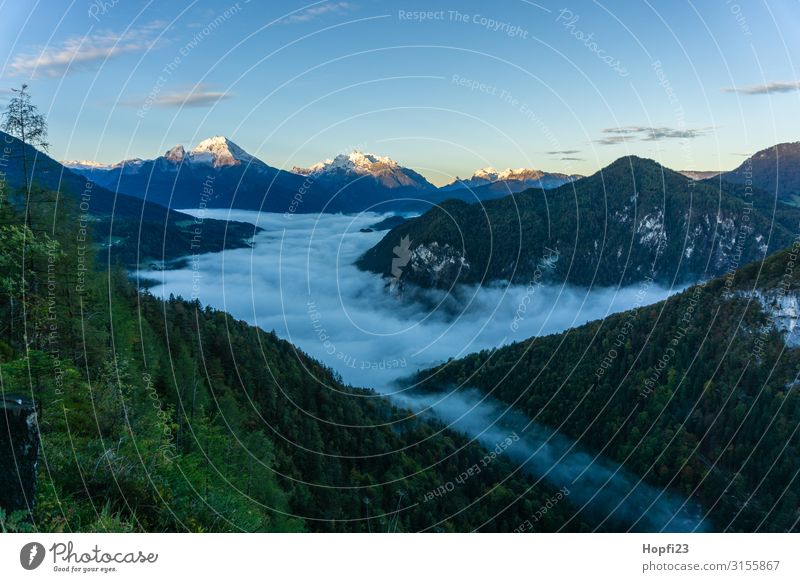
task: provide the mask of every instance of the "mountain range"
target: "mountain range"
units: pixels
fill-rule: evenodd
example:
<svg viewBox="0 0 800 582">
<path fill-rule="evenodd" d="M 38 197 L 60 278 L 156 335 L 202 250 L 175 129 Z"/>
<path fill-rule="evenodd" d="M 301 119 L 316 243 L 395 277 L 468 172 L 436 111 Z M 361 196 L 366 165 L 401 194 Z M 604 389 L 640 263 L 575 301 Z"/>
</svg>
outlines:
<svg viewBox="0 0 800 582">
<path fill-rule="evenodd" d="M 112 191 L 142 198 L 169 208 L 234 208 L 287 213 L 295 196 L 303 186 L 304 180 L 302 176 L 274 168 L 260 161 L 226 138 L 217 136 L 202 141 L 194 148 L 188 151 L 181 145 L 177 145 L 153 160 L 134 159 L 107 166 L 77 162 L 65 162 L 66 166 Z M 303 203 L 319 211 L 321 204 L 308 200 Z"/>
<path fill-rule="evenodd" d="M 720 180 L 738 184 L 746 184 L 750 182 L 783 202 L 800 205 L 800 142 L 778 144 L 759 151 L 745 160 L 740 166 L 729 172 L 721 173 Z"/>
<path fill-rule="evenodd" d="M 401 281 L 447 289 L 457 283 L 482 283 L 505 280 L 526 285 L 531 281 L 607 286 L 625 285 L 649 279 L 670 285 L 687 283 L 719 275 L 791 244 L 800 215 L 798 209 L 782 203 L 771 204 L 769 194 L 725 183 L 721 188 L 716 178 L 698 183 L 649 159 L 632 156 L 621 158 L 595 174 L 546 192 L 536 188 L 478 205 L 451 200 L 395 228 L 358 260 L 358 267 L 391 277 L 398 247 L 405 253 Z"/>
<path fill-rule="evenodd" d="M 189 151 L 179 144 L 153 160 L 136 158 L 107 165 L 89 161 L 64 161 L 65 166 L 111 190 L 143 198 L 171 208 L 196 208 L 202 204 L 210 208 L 233 208 L 283 213 L 358 212 L 369 210 L 381 212 L 391 211 L 422 212 L 447 199 L 460 199 L 472 202 L 493 199 L 532 187 L 550 189 L 580 177 L 528 169 L 498 171 L 490 168 L 477 171 L 469 180 L 458 179 L 439 189 L 421 175 L 389 158 L 355 150 L 304 168 L 295 166 L 291 171 L 285 171 L 268 165 L 223 136 L 216 136 L 202 141 Z"/>
<path fill-rule="evenodd" d="M 211 252 L 250 245 L 249 241 L 260 229 L 245 223 L 208 219 L 203 220 L 200 237 L 197 230 L 200 226 L 193 217 L 141 198 L 113 192 L 101 184 L 65 167 L 42 152 L 28 145 L 24 150 L 28 161 L 29 177 L 37 190 L 31 194 L 30 204 L 43 204 L 56 203 L 49 198 L 52 192 L 60 193 L 72 204 L 81 208 L 93 232 L 96 243 L 108 252 L 111 257 L 130 267 L 142 265 L 159 267 L 185 262 L 185 257 L 197 253 Z M 3 169 L 7 186 L 18 191 L 9 196 L 17 207 L 25 207 L 24 190 L 25 181 L 22 141 L 0 131 L 0 136 L 9 149 L 8 162 Z M 128 165 L 124 164 L 118 169 L 127 171 Z"/>
<path fill-rule="evenodd" d="M 508 169 L 499 171 L 492 167 L 488 167 L 475 171 L 471 177 L 466 179 L 456 178 L 451 182 L 440 189 L 444 191 L 451 191 L 465 188 L 474 189 L 487 186 L 492 190 L 506 194 L 519 192 L 529 188 L 551 189 L 576 180 L 584 176 L 575 174 L 571 175 L 559 173 L 550 173 L 528 168 Z"/>
<path fill-rule="evenodd" d="M 796 531 L 800 491 L 796 483 L 800 449 L 800 393 L 797 389 L 800 357 L 800 308 L 800 274 L 795 267 L 797 247 L 733 271 L 729 275 L 690 287 L 658 304 L 640 307 L 546 337 L 535 337 L 494 350 L 485 350 L 418 373 L 409 383 L 438 394 L 476 388 L 509 406 L 590 446 L 598 456 L 609 455 L 655 486 L 672 487 L 702 507 L 713 531 Z"/>
</svg>

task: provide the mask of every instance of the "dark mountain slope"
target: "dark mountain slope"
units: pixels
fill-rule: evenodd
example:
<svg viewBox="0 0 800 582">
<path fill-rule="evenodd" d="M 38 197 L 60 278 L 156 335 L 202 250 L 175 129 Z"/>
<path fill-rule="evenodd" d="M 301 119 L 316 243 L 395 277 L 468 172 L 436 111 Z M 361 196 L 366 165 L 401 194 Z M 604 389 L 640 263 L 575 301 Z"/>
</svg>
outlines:
<svg viewBox="0 0 800 582">
<path fill-rule="evenodd" d="M 429 390 L 478 388 L 520 408 L 535 420 L 561 430 L 597 452 L 608 455 L 655 485 L 673 487 L 704 506 L 716 531 L 798 531 L 800 520 L 800 483 L 797 478 L 800 465 L 800 358 L 798 326 L 800 322 L 800 272 L 796 264 L 799 245 L 729 275 L 689 289 L 658 304 L 615 315 L 556 335 L 532 339 L 493 351 L 485 351 L 419 374 L 416 380 Z"/>
<path fill-rule="evenodd" d="M 31 213 L 32 230 L 27 230 L 18 211 L 0 201 L 0 372 L 5 393 L 12 390 L 35 400 L 42 443 L 38 467 L 39 482 L 32 510 L 9 514 L 0 507 L 0 525 L 4 531 L 320 531 L 513 530 L 543 506 L 556 492 L 523 478 L 502 456 L 463 483 L 440 491 L 489 453 L 458 435 L 395 408 L 374 393 L 345 386 L 335 374 L 288 343 L 220 312 L 179 299 L 163 302 L 133 289 L 122 270 L 99 271 L 90 255 L 84 258 L 73 228 L 80 212 L 68 201 L 61 205 L 35 205 Z M 536 524 L 536 529 L 556 530 L 577 511 L 565 499 Z M 0 450 L 0 465 L 7 467 L 8 450 Z M 572 519 L 570 530 L 587 527 Z M 85 271 L 75 271 L 83 260 Z"/>
<path fill-rule="evenodd" d="M 719 275 L 791 243 L 793 234 L 745 196 L 733 195 L 726 190 L 689 179 L 650 160 L 626 156 L 593 175 L 549 191 L 533 190 L 476 205 L 450 201 L 390 231 L 383 240 L 359 259 L 358 267 L 389 276 L 395 254 L 405 236 L 409 244 L 402 280 L 420 285 L 449 288 L 452 284 L 508 280 L 525 284 L 533 279 L 587 286 L 626 285 L 651 278 L 663 284 L 692 282 L 704 277 Z M 545 258 L 552 268 L 540 269 Z"/>
<path fill-rule="evenodd" d="M 110 251 L 113 261 L 118 260 L 129 266 L 173 261 L 178 258 L 197 253 L 220 251 L 224 248 L 237 248 L 246 246 L 255 233 L 252 224 L 207 219 L 199 223 L 193 217 L 135 197 L 114 193 L 69 170 L 45 154 L 28 145 L 26 151 L 29 167 L 35 189 L 32 194 L 30 204 L 45 206 L 58 203 L 50 194 L 57 192 L 73 200 L 87 219 L 82 221 L 93 231 L 96 243 Z M 4 158 L 5 164 L 1 169 L 5 174 L 6 196 L 19 207 L 25 206 L 22 154 L 22 142 L 0 131 L 0 140 L 9 150 Z M 76 222 L 75 228 L 76 234 L 81 225 Z"/>
<path fill-rule="evenodd" d="M 169 208 L 185 209 L 206 206 L 210 208 L 232 208 L 287 213 L 293 200 L 303 187 L 305 177 L 272 167 L 252 156 L 224 137 L 218 136 L 204 141 L 188 153 L 179 145 L 155 159 L 123 162 L 110 168 L 75 168 L 83 175 L 98 182 L 112 191 L 139 197 Z M 318 201 L 309 193 L 295 211 L 304 212 L 318 211 L 327 199 L 325 195 Z"/>
<path fill-rule="evenodd" d="M 737 168 L 729 172 L 723 173 L 717 179 L 741 185 L 750 180 L 752 185 L 763 190 L 773 199 L 777 196 L 779 200 L 797 205 L 800 201 L 800 142 L 778 144 L 757 152 Z"/>
</svg>

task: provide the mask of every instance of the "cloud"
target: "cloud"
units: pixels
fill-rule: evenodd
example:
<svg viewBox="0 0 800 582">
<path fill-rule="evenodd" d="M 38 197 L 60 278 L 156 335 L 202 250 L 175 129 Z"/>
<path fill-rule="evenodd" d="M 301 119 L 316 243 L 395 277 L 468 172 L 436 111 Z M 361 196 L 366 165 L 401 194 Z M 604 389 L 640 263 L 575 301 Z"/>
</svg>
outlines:
<svg viewBox="0 0 800 582">
<path fill-rule="evenodd" d="M 360 231 L 384 218 L 379 215 L 293 215 L 290 220 L 279 214 L 221 210 L 208 210 L 206 216 L 253 222 L 264 228 L 253 247 L 199 256 L 199 262 L 184 270 L 149 272 L 143 275 L 165 284 L 150 290 L 157 295 L 174 293 L 190 298 L 195 290 L 201 301 L 279 334 L 341 373 L 346 382 L 385 390 L 393 381 L 419 368 L 528 337 L 557 332 L 626 309 L 637 302 L 638 286 L 616 289 L 581 290 L 558 286 L 541 286 L 531 298 L 527 286 L 461 286 L 450 296 L 438 290 L 407 292 L 400 298 L 386 291 L 383 278 L 359 270 L 352 264 L 361 254 L 376 244 L 386 233 Z M 510 329 L 521 303 L 531 301 L 517 330 Z M 655 302 L 667 296 L 669 291 L 651 286 L 646 300 Z M 391 362 L 405 362 L 393 368 Z"/>
<path fill-rule="evenodd" d="M 631 141 L 634 139 L 632 136 L 624 135 L 616 135 L 595 140 L 594 139 L 595 143 L 602 145 L 615 145 L 626 142 Z"/>
<path fill-rule="evenodd" d="M 509 459 L 519 464 L 523 472 L 537 479 L 545 479 L 557 488 L 567 486 L 572 499 L 592 513 L 619 527 L 635 523 L 645 531 L 704 531 L 709 525 L 702 517 L 702 508 L 694 500 L 687 500 L 674 492 L 647 484 L 640 477 L 606 457 L 585 449 L 583 445 L 533 420 L 516 409 L 476 389 L 462 385 L 437 392 L 408 391 L 394 398 L 413 411 L 430 411 L 450 428 L 474 438 L 491 451 L 510 434 L 520 438 L 503 452 Z"/>
<path fill-rule="evenodd" d="M 691 139 L 705 135 L 709 133 L 711 129 L 710 127 L 693 129 L 681 128 L 679 129 L 661 126 L 662 127 L 636 126 L 623 126 L 625 127 L 607 128 L 601 131 L 605 134 L 610 134 L 605 137 L 595 140 L 595 143 L 602 145 L 615 145 L 630 141 L 661 141 L 667 139 Z"/>
<path fill-rule="evenodd" d="M 532 294 L 528 286 L 466 286 L 458 288 L 456 298 L 437 290 L 423 291 L 414 296 L 389 293 L 381 277 L 355 269 L 352 261 L 385 236 L 383 232 L 360 232 L 381 219 L 381 215 L 293 215 L 272 214 L 216 209 L 193 215 L 253 222 L 266 229 L 256 236 L 254 247 L 198 256 L 190 268 L 174 271 L 150 271 L 141 275 L 161 283 L 149 291 L 158 296 L 197 294 L 201 302 L 227 311 L 235 317 L 275 332 L 341 374 L 345 382 L 375 388 L 399 404 L 421 414 L 433 414 L 450 427 L 479 441 L 491 450 L 514 431 L 521 439 L 504 453 L 527 473 L 568 488 L 573 496 L 593 510 L 627 523 L 640 522 L 650 532 L 666 527 L 688 529 L 701 525 L 699 508 L 659 488 L 651 487 L 625 468 L 536 423 L 519 412 L 466 386 L 444 393 L 421 393 L 398 381 L 415 371 L 468 353 L 566 329 L 645 302 L 662 301 L 671 292 L 651 284 L 643 300 L 641 286 L 587 290 L 558 286 L 541 286 Z M 516 332 L 509 326 L 521 316 Z"/>
<path fill-rule="evenodd" d="M 13 57 L 8 67 L 8 76 L 45 77 L 60 77 L 70 72 L 92 68 L 107 60 L 125 54 L 145 51 L 154 47 L 156 43 L 156 32 L 165 25 L 160 22 L 155 22 L 143 27 L 129 30 L 123 33 L 106 32 L 70 38 L 60 44 L 50 45 L 28 52 L 19 53 Z"/>
<path fill-rule="evenodd" d="M 800 81 L 774 81 L 766 83 L 739 88 L 732 87 L 723 88 L 723 92 L 743 94 L 746 95 L 761 95 L 775 93 L 786 93 L 800 90 Z"/>
<path fill-rule="evenodd" d="M 146 99 L 136 99 L 124 101 L 122 105 L 128 107 L 133 107 L 138 108 L 143 106 L 165 108 L 198 108 L 209 107 L 222 100 L 229 99 L 235 95 L 228 92 L 213 90 L 209 85 L 201 84 L 187 89 L 151 96 Z"/>
<path fill-rule="evenodd" d="M 580 153 L 580 150 L 558 150 L 556 151 L 551 151 L 545 152 L 549 155 L 570 155 Z"/>
<path fill-rule="evenodd" d="M 228 99 L 232 97 L 231 93 L 215 91 L 201 91 L 194 90 L 187 92 L 178 92 L 164 95 L 156 98 L 153 103 L 154 106 L 166 108 L 175 107 L 202 108 L 211 106 L 222 100 Z"/>
<path fill-rule="evenodd" d="M 584 161 L 584 158 L 572 157 L 567 157 L 561 157 L 560 160 L 563 161 Z"/>
<path fill-rule="evenodd" d="M 283 19 L 283 23 L 291 23 L 308 22 L 316 19 L 326 14 L 333 13 L 338 13 L 350 10 L 355 7 L 351 2 L 330 2 L 305 9 L 295 13 Z"/>
</svg>

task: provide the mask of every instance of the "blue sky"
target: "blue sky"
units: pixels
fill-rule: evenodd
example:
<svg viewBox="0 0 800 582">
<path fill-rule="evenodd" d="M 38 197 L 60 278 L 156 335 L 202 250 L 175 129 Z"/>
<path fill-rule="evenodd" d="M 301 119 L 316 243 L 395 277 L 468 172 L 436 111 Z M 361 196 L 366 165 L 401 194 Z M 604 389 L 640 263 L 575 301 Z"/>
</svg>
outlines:
<svg viewBox="0 0 800 582">
<path fill-rule="evenodd" d="M 675 169 L 727 169 L 740 164 L 744 155 L 779 142 L 800 140 L 800 61 L 800 4 L 795 0 L 738 3 L 728 0 L 684 2 L 534 2 L 514 0 L 496 2 L 347 0 L 309 3 L 253 0 L 174 3 L 122 0 L 30 3 L 16 0 L 0 3 L 0 100 L 6 100 L 9 88 L 26 81 L 50 124 L 51 153 L 58 159 L 91 159 L 107 162 L 133 157 L 154 157 L 179 142 L 191 146 L 207 136 L 222 134 L 275 167 L 307 165 L 354 148 L 389 156 L 441 183 L 484 166 L 523 167 L 587 174 L 628 153 L 654 158 Z"/>
</svg>

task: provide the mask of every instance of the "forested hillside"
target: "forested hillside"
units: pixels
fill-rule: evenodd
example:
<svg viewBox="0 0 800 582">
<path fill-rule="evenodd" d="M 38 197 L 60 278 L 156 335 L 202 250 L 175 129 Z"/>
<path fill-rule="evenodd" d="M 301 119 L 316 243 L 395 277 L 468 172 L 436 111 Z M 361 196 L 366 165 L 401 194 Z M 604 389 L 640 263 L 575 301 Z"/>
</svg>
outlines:
<svg viewBox="0 0 800 582">
<path fill-rule="evenodd" d="M 479 462 L 487 452 L 437 425 L 395 409 L 372 392 L 345 387 L 333 373 L 286 342 L 217 311 L 178 298 L 164 302 L 136 291 L 120 266 L 106 271 L 107 256 L 96 261 L 89 241 L 83 241 L 77 204 L 37 188 L 32 193 L 30 225 L 4 199 L 0 204 L 0 372 L 3 394 L 20 394 L 35 398 L 41 439 L 37 495 L 30 512 L 0 513 L 4 531 L 320 531 L 513 530 L 547 502 L 555 491 L 542 484 L 533 486 L 501 457 L 445 495 L 429 495 Z M 534 525 L 537 530 L 557 530 L 575 511 L 566 499 Z M 573 519 L 570 529 L 590 527 Z"/>
<path fill-rule="evenodd" d="M 7 201 L 20 211 L 28 204 L 24 195 L 25 175 L 23 151 L 27 157 L 28 177 L 39 191 L 39 196 L 32 197 L 30 206 L 65 203 L 77 208 L 96 247 L 111 248 L 113 259 L 130 267 L 168 264 L 188 255 L 246 246 L 259 229 L 246 223 L 205 218 L 200 221 L 189 215 L 140 198 L 108 190 L 69 170 L 42 152 L 1 131 L 0 138 L 4 151 L 0 164 Z M 202 207 L 203 191 L 202 186 L 195 191 L 193 208 Z"/>
<path fill-rule="evenodd" d="M 520 409 L 536 421 L 557 429 L 597 452 L 611 457 L 653 484 L 669 486 L 700 503 L 706 511 L 715 531 L 797 531 L 800 520 L 800 381 L 800 355 L 797 332 L 800 273 L 797 268 L 798 245 L 747 266 L 732 275 L 692 287 L 660 303 L 615 315 L 556 335 L 535 338 L 493 351 L 484 351 L 421 373 L 415 379 L 427 390 L 451 390 L 476 387 Z"/>
<path fill-rule="evenodd" d="M 780 143 L 755 153 L 734 170 L 722 174 L 715 180 L 739 184 L 751 184 L 770 193 L 772 197 L 796 206 L 800 200 L 800 142 Z"/>
<path fill-rule="evenodd" d="M 694 181 L 651 160 L 628 155 L 591 176 L 549 191 L 535 189 L 478 204 L 452 200 L 390 231 L 382 241 L 359 258 L 359 268 L 390 276 L 396 251 L 406 239 L 400 282 L 447 288 L 456 283 L 482 283 L 505 279 L 525 285 L 535 277 L 543 282 L 565 282 L 583 287 L 625 285 L 651 279 L 667 285 L 689 283 L 711 276 L 717 276 L 790 245 L 800 213 L 761 191 L 735 186 Z M 555 258 L 549 271 L 540 269 L 543 260 Z"/>
</svg>

